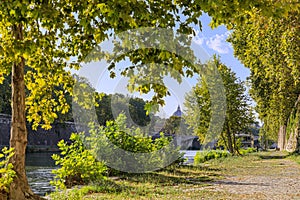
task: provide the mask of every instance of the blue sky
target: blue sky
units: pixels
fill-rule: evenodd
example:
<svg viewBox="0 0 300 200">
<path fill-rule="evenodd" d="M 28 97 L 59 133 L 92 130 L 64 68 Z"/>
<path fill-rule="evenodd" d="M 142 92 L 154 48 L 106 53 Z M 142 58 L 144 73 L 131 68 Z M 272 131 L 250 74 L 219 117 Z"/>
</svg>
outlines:
<svg viewBox="0 0 300 200">
<path fill-rule="evenodd" d="M 250 74 L 249 69 L 245 68 L 233 55 L 233 49 L 230 43 L 226 42 L 226 39 L 230 33 L 224 26 L 220 26 L 212 30 L 209 25 L 210 21 L 210 17 L 206 14 L 203 14 L 200 19 L 202 24 L 202 32 L 200 32 L 199 28 L 195 27 L 195 31 L 197 34 L 194 38 L 194 42 L 201 46 L 211 57 L 214 53 L 220 56 L 222 62 L 232 69 L 241 80 L 245 80 L 248 75 Z M 101 92 L 110 93 L 123 93 L 136 96 L 141 97 L 145 99 L 149 99 L 151 95 L 139 95 L 138 93 L 132 94 L 126 91 L 127 79 L 118 75 L 115 79 L 110 79 L 108 71 L 106 70 L 99 72 L 99 64 L 95 64 L 91 63 L 88 70 L 90 74 L 88 76 L 95 80 L 91 82 L 97 82 L 96 86 L 97 91 Z M 159 115 L 163 117 L 169 117 L 176 110 L 178 105 L 183 106 L 184 97 L 185 93 L 190 91 L 192 87 L 196 82 L 197 77 L 190 79 L 184 79 L 181 85 L 175 81 L 170 79 L 166 79 L 167 86 L 171 92 L 171 97 L 165 98 L 166 104 L 161 110 Z M 118 64 L 122 68 L 130 63 L 125 61 Z M 90 67 L 96 67 L 92 71 Z"/>
<path fill-rule="evenodd" d="M 225 26 L 220 26 L 217 28 L 213 29 L 209 28 L 210 18 L 207 14 L 203 14 L 200 19 L 201 19 L 202 25 L 202 32 L 199 32 L 197 36 L 193 39 L 196 41 L 211 55 L 216 54 L 220 55 L 222 63 L 223 62 L 224 63 L 234 71 L 241 80 L 245 80 L 250 74 L 250 73 L 249 69 L 244 67 L 233 55 L 233 49 L 230 43 L 226 42 L 226 39 L 230 33 L 226 28 Z"/>
</svg>

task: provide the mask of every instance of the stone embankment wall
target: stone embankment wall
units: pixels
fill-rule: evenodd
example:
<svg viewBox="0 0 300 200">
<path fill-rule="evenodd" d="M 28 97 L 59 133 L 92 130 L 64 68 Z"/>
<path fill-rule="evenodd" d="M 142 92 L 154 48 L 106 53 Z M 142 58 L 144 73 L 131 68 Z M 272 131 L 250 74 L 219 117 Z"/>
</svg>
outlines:
<svg viewBox="0 0 300 200">
<path fill-rule="evenodd" d="M 53 129 L 47 130 L 46 130 L 39 128 L 36 131 L 31 129 L 30 125 L 27 125 L 28 135 L 28 149 L 33 150 L 57 150 L 57 144 L 60 140 L 64 139 L 65 141 L 69 141 L 69 138 L 72 132 L 77 132 L 74 123 L 70 122 L 54 124 L 53 123 L 52 128 Z M 11 116 L 2 114 L 0 114 L 0 146 L 9 146 L 10 134 L 11 120 Z"/>
</svg>

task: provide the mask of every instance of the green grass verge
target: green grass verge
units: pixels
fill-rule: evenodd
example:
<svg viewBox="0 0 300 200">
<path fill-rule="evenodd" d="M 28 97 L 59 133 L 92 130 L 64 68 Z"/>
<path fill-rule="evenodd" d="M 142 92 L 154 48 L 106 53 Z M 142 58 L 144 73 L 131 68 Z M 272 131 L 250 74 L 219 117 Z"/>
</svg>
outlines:
<svg viewBox="0 0 300 200">
<path fill-rule="evenodd" d="M 295 154 L 291 154 L 289 157 L 290 159 L 298 163 L 299 165 L 300 163 L 300 154 L 298 153 L 293 153 Z"/>
<path fill-rule="evenodd" d="M 174 168 L 168 168 L 160 171 L 142 174 L 124 174 L 118 177 L 112 178 L 107 181 L 103 181 L 103 183 L 97 186 L 84 186 L 80 188 L 74 188 L 70 190 L 66 190 L 50 194 L 51 200 L 58 200 L 99 199 L 141 199 L 182 199 L 187 197 L 199 198 L 203 198 L 206 193 L 202 190 L 204 186 L 208 186 L 210 181 L 217 180 L 221 178 L 219 171 L 213 168 L 202 166 L 181 166 Z"/>
</svg>

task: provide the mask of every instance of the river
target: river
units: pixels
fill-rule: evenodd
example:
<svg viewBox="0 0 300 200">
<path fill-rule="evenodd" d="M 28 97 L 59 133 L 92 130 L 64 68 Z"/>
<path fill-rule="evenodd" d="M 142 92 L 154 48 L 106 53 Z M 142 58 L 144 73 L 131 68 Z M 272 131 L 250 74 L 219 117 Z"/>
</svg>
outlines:
<svg viewBox="0 0 300 200">
<path fill-rule="evenodd" d="M 184 158 L 188 159 L 183 163 L 189 165 L 194 163 L 194 158 L 197 152 L 199 152 L 199 150 L 182 150 L 179 152 L 184 153 Z"/>
<path fill-rule="evenodd" d="M 41 196 L 46 196 L 44 195 L 48 194 L 56 189 L 54 187 L 50 185 L 50 181 L 53 180 L 54 175 L 51 173 L 53 169 L 57 168 L 54 161 L 51 157 L 53 153 L 47 152 L 43 153 L 27 153 L 26 156 L 26 170 L 29 183 L 34 193 L 35 193 Z M 198 151 L 179 151 L 185 153 L 184 157 L 188 159 L 184 164 L 192 164 L 194 159 L 194 157 Z"/>
<path fill-rule="evenodd" d="M 44 195 L 48 194 L 56 189 L 54 187 L 50 185 L 50 181 L 53 180 L 54 175 L 51 173 L 53 169 L 57 168 L 54 161 L 51 157 L 53 153 L 47 152 L 43 153 L 27 153 L 26 156 L 26 172 L 28 179 L 28 181 L 34 193 L 35 193 L 41 196 L 46 196 Z"/>
</svg>

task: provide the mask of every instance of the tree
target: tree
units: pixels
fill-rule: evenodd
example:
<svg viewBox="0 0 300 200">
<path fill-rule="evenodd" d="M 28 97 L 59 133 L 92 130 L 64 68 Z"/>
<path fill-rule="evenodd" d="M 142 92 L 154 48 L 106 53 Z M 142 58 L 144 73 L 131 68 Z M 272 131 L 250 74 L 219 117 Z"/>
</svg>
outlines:
<svg viewBox="0 0 300 200">
<path fill-rule="evenodd" d="M 253 122 L 253 114 L 251 110 L 251 106 L 249 104 L 249 98 L 245 94 L 245 87 L 243 84 L 229 68 L 220 62 L 220 59 L 214 56 L 212 61 L 218 69 L 221 75 L 225 89 L 227 110 L 226 111 L 225 122 L 219 139 L 232 154 L 238 153 L 238 149 L 236 135 L 237 134 L 247 131 L 247 130 Z M 186 97 L 185 103 L 186 111 L 185 119 L 188 124 L 200 138 L 202 143 L 207 134 L 211 121 L 212 111 L 212 107 L 211 98 L 207 83 L 207 79 L 203 76 L 196 85 L 192 89 L 192 90 Z"/>
<path fill-rule="evenodd" d="M 146 103 L 143 99 L 135 97 L 133 98 L 120 94 L 116 93 L 118 94 L 103 94 L 100 98 L 96 100 L 99 105 L 96 109 L 97 118 L 100 125 L 105 126 L 107 121 L 111 121 L 115 119 L 118 115 L 122 113 L 126 115 L 127 117 L 127 126 L 129 127 L 136 126 L 143 127 L 147 126 L 150 121 L 150 119 L 149 115 L 146 115 L 145 107 Z"/>
<path fill-rule="evenodd" d="M 167 119 L 162 130 L 164 133 L 173 134 L 177 133 L 178 135 L 179 131 L 179 130 L 181 122 L 181 117 L 175 116 L 171 116 L 171 117 Z"/>
<path fill-rule="evenodd" d="M 278 142 L 281 150 L 285 149 L 285 141 L 288 134 L 286 133 L 289 117 L 296 101 L 299 95 L 300 87 L 299 77 L 300 73 L 299 61 L 300 41 L 299 18 L 299 9 L 289 12 L 287 16 L 281 18 L 267 17 L 263 16 L 259 10 L 253 9 L 246 22 L 243 26 L 236 26 L 229 39 L 234 48 L 234 54 L 244 65 L 250 69 L 251 73 L 249 80 L 251 87 L 250 94 L 257 104 L 256 108 L 260 118 L 264 124 L 263 128 L 264 136 L 274 140 L 278 139 Z"/>
<path fill-rule="evenodd" d="M 173 134 L 177 136 L 191 135 L 190 132 L 192 132 L 188 129 L 188 125 L 186 123 L 184 118 L 183 117 L 175 116 L 170 116 L 165 122 L 163 127 L 161 131 L 168 134 Z"/>
</svg>

